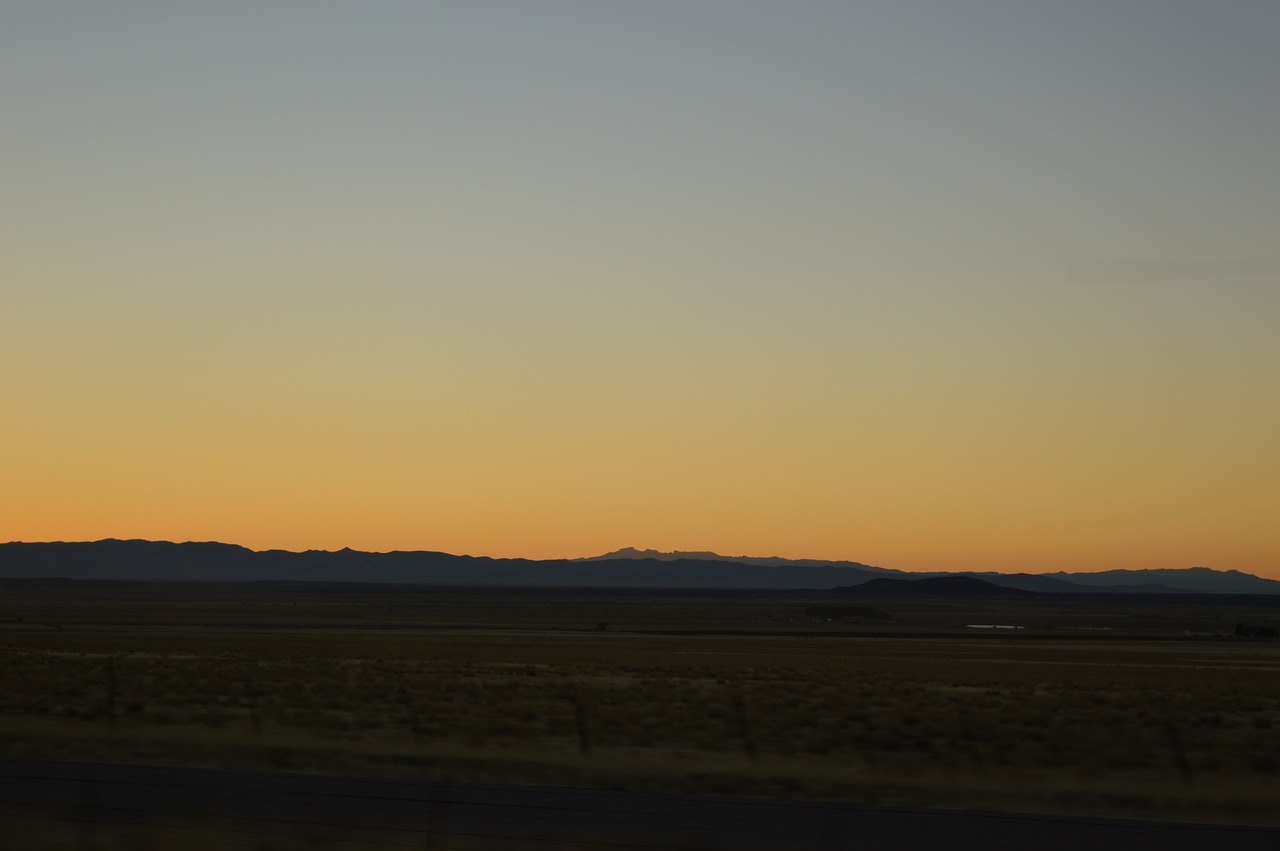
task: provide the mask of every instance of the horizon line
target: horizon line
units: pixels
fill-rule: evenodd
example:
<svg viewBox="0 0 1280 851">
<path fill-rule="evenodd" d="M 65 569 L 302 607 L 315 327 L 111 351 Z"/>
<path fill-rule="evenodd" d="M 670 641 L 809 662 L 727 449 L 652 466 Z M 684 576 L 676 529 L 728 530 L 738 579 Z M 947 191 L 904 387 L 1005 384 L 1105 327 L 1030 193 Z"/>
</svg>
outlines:
<svg viewBox="0 0 1280 851">
<path fill-rule="evenodd" d="M 1071 570 L 1061 567 L 1054 571 L 958 570 L 911 570 L 873 565 L 851 559 L 834 559 L 782 556 L 725 555 L 711 550 L 663 550 L 625 546 L 597 555 L 572 557 L 538 558 L 523 556 L 496 556 L 449 552 L 444 550 L 418 549 L 364 550 L 346 546 L 336 549 L 309 548 L 296 550 L 279 547 L 257 549 L 241 544 L 216 540 L 188 540 L 180 541 L 164 539 L 107 537 L 94 540 L 8 541 L 3 544 L 62 544 L 143 543 L 180 545 L 193 544 L 207 544 L 235 547 L 255 553 L 283 552 L 296 554 L 309 553 L 324 553 L 333 554 L 347 552 L 375 555 L 408 554 L 432 554 L 497 561 L 515 561 L 548 562 L 598 560 L 628 550 L 639 553 L 655 553 L 659 556 L 679 556 L 685 560 L 737 562 L 744 559 L 777 560 L 788 562 L 819 562 L 832 566 L 845 566 L 912 575 L 930 574 L 1021 575 L 1043 576 L 1106 573 L 1115 571 L 1150 572 L 1169 570 L 1206 570 L 1267 578 L 1233 568 L 1216 568 L 1203 565 L 1192 565 L 1184 567 L 1134 568 L 1106 568 L 1094 570 Z M 617 560 L 662 560 L 653 557 L 639 558 L 620 556 Z M 693 556 L 707 554 L 716 557 L 699 559 Z"/>
</svg>

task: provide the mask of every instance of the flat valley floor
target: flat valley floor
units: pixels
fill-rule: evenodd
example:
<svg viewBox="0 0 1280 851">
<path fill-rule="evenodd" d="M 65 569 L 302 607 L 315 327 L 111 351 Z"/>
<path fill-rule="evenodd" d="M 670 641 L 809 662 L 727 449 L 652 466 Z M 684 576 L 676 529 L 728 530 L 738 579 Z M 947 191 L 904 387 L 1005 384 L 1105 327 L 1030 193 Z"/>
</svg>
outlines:
<svg viewBox="0 0 1280 851">
<path fill-rule="evenodd" d="M 879 808 L 914 807 L 1280 827 L 1280 641 L 1235 634 L 1280 625 L 1280 599 L 1263 597 L 1077 596 L 1010 601 L 869 599 L 833 592 L 665 592 L 480 590 L 280 583 L 227 585 L 0 581 L 0 760 L 155 765 L 430 782 L 505 784 L 824 802 Z"/>
</svg>

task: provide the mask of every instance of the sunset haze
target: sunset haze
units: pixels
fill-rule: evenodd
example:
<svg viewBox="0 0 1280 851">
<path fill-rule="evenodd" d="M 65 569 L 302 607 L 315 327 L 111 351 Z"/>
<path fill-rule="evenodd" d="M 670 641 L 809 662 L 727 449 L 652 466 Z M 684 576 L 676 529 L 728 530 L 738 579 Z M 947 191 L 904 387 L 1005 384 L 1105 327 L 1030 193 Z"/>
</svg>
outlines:
<svg viewBox="0 0 1280 851">
<path fill-rule="evenodd" d="M 0 372 L 4 385 L 0 542 L 135 538 L 232 542 L 256 549 L 426 550 L 532 559 L 590 556 L 625 547 L 847 560 L 906 570 L 1051 571 L 1206 566 L 1280 579 L 1280 3 L 1125 2 L 279 3 L 17 2 L 0 11 L 0 79 L 6 173 L 0 208 Z"/>
</svg>

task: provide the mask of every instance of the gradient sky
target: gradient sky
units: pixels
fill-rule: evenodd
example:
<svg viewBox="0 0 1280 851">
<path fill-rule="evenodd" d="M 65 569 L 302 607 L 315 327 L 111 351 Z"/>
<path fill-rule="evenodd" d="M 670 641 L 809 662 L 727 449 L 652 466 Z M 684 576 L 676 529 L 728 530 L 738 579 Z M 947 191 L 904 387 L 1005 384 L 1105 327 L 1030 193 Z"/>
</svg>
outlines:
<svg viewBox="0 0 1280 851">
<path fill-rule="evenodd" d="M 0 378 L 0 540 L 83 540 L 111 537 L 230 541 L 258 548 L 424 549 L 497 556 L 574 557 L 630 546 L 853 560 L 905 569 L 1081 570 L 1204 565 L 1280 578 L 1280 4 L 1272 0 L 1005 2 L 230 2 L 17 2 L 0 8 Z"/>
</svg>

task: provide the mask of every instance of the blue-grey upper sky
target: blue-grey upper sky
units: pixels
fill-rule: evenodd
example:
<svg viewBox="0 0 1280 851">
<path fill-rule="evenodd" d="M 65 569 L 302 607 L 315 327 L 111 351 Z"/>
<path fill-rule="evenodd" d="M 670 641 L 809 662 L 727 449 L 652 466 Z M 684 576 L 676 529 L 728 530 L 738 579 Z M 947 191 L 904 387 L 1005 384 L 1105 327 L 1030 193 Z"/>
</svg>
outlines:
<svg viewBox="0 0 1280 851">
<path fill-rule="evenodd" d="M 812 231 L 812 239 L 922 241 L 929 250 L 981 245 L 1086 263 L 1198 260 L 1234 268 L 1270 254 L 1280 176 L 1273 163 L 1280 129 L 1280 8 L 1273 2 L 1046 2 L 346 3 L 55 3 L 7 3 L 0 61 L 11 189 L 27 204 L 117 204 L 124 190 L 137 206 L 172 204 L 177 196 L 216 209 L 333 206 L 415 225 L 425 216 L 478 217 L 494 228 L 564 227 L 576 233 L 695 229 L 703 239 L 782 229 Z"/>
</svg>

